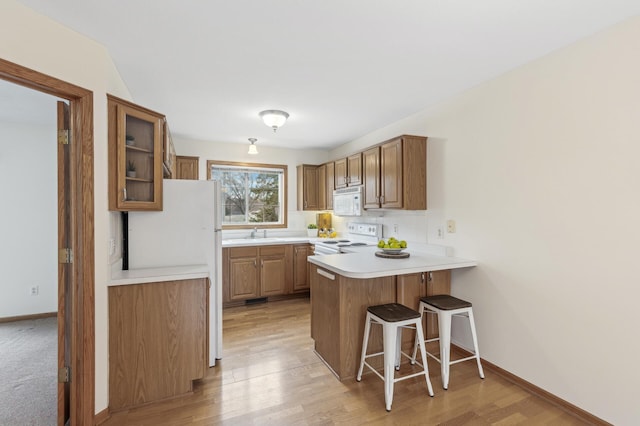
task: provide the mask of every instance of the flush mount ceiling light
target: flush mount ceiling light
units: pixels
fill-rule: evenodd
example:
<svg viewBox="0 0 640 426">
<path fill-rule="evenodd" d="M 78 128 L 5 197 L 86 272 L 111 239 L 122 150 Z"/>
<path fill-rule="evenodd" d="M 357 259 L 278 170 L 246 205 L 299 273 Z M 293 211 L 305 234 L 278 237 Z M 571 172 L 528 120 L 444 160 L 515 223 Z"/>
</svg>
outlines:
<svg viewBox="0 0 640 426">
<path fill-rule="evenodd" d="M 255 155 L 259 154 L 258 153 L 255 143 L 258 140 L 255 138 L 250 138 L 247 140 L 249 140 L 251 144 L 248 151 L 248 154 Z"/>
<path fill-rule="evenodd" d="M 273 129 L 274 133 L 280 126 L 284 125 L 289 116 L 287 112 L 279 110 L 266 110 L 259 113 L 259 115 L 262 119 L 265 124 Z"/>
</svg>

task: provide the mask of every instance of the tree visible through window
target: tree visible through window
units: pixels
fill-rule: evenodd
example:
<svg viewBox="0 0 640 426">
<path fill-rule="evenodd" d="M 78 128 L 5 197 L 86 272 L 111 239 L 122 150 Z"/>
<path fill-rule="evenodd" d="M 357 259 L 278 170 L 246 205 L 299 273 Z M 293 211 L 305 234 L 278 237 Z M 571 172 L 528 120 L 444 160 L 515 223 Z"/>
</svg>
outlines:
<svg viewBox="0 0 640 426">
<path fill-rule="evenodd" d="M 221 182 L 223 197 L 223 225 L 238 226 L 247 225 L 251 226 L 286 225 L 284 198 L 284 194 L 286 186 L 286 166 L 254 166 L 247 164 L 226 163 L 222 164 L 210 161 L 210 178 Z"/>
</svg>

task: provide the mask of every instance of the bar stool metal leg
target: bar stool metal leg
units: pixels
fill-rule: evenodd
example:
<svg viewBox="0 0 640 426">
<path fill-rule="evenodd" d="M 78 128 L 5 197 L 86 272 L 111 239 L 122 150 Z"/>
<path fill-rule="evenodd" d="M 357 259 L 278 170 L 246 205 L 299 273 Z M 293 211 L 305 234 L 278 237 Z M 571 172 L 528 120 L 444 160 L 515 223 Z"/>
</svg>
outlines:
<svg viewBox="0 0 640 426">
<path fill-rule="evenodd" d="M 396 356 L 397 340 L 397 328 L 395 324 L 385 323 L 383 325 L 384 367 L 385 399 L 386 410 L 390 412 L 393 399 L 394 379 L 394 374 L 397 355 Z"/>
<path fill-rule="evenodd" d="M 428 390 L 430 396 L 433 396 L 434 394 L 431 382 L 428 374 L 427 359 L 424 335 L 420 320 L 416 325 L 416 337 L 418 340 L 418 345 L 420 349 L 422 363 L 425 370 L 425 378 Z M 412 359 L 412 363 L 415 363 L 415 353 Z"/>
<path fill-rule="evenodd" d="M 474 318 L 472 310 L 469 310 L 468 315 L 474 347 L 475 356 L 477 364 L 480 378 L 484 379 L 484 374 L 480 359 L 478 344 Z"/>
<path fill-rule="evenodd" d="M 365 363 L 366 353 L 370 331 L 371 319 L 372 321 L 371 314 L 367 311 L 366 317 L 365 328 L 364 332 L 362 350 L 361 357 L 361 361 L 360 365 L 356 379 L 358 382 L 361 381 L 362 374 Z"/>
<path fill-rule="evenodd" d="M 448 389 L 450 365 L 450 355 L 451 333 L 451 314 L 440 312 L 438 316 L 439 335 L 440 343 L 440 350 L 441 370 L 443 386 L 444 390 Z"/>
</svg>

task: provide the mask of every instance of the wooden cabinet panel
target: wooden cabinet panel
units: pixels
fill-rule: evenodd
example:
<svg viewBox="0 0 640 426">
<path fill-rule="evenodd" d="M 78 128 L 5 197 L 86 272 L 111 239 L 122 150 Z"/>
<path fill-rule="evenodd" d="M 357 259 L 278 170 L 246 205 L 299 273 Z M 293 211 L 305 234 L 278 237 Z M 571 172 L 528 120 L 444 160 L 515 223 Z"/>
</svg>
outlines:
<svg viewBox="0 0 640 426">
<path fill-rule="evenodd" d="M 327 168 L 324 164 L 317 167 L 318 206 L 318 209 L 323 210 L 327 209 Z"/>
<path fill-rule="evenodd" d="M 176 156 L 176 179 L 195 180 L 199 180 L 199 157 L 189 156 Z"/>
<path fill-rule="evenodd" d="M 334 173 L 335 166 L 334 162 L 329 162 L 331 163 L 326 163 L 326 195 L 327 199 L 326 204 L 326 209 L 331 210 L 333 209 L 333 192 L 335 188 L 335 171 Z"/>
<path fill-rule="evenodd" d="M 347 181 L 348 177 L 347 172 L 347 158 L 337 159 L 334 163 L 335 183 L 335 189 L 343 188 L 347 187 Z"/>
<path fill-rule="evenodd" d="M 338 282 L 316 272 L 320 269 L 316 265 L 310 264 L 311 300 L 311 336 L 315 341 L 315 349 L 332 368 L 340 365 L 340 354 L 338 345 L 340 333 L 340 318 L 341 312 L 338 308 L 340 299 Z M 337 275 L 329 274 L 334 276 L 337 280 Z"/>
<path fill-rule="evenodd" d="M 293 254 L 294 258 L 293 263 L 293 292 L 301 291 L 305 291 L 309 289 L 308 265 L 307 258 L 308 256 L 313 255 L 311 245 L 307 244 L 297 245 L 293 246 Z"/>
<path fill-rule="evenodd" d="M 337 160 L 334 162 L 335 184 L 336 189 L 350 186 L 354 186 L 362 184 L 362 159 L 361 152 L 348 157 Z"/>
<path fill-rule="evenodd" d="M 109 95 L 108 99 L 109 209 L 119 211 L 129 211 L 162 210 L 163 148 L 163 130 L 164 116 L 155 112 Z"/>
<path fill-rule="evenodd" d="M 364 198 L 363 202 L 363 206 L 365 209 L 376 208 L 380 208 L 380 147 L 375 147 L 363 152 L 363 194 Z"/>
<path fill-rule="evenodd" d="M 401 208 L 403 204 L 402 192 L 403 184 L 402 140 L 398 139 L 387 143 L 380 147 L 381 201 L 381 206 L 385 208 Z"/>
<path fill-rule="evenodd" d="M 116 411 L 191 392 L 193 380 L 204 377 L 208 363 L 208 279 L 187 280 L 108 287 L 109 307 L 109 410 Z"/>
<path fill-rule="evenodd" d="M 400 275 L 397 278 L 397 301 L 413 309 L 418 310 L 419 306 L 419 301 L 421 297 L 442 294 L 450 294 L 450 286 L 451 270 L 442 270 L 444 271 L 426 272 L 412 274 Z M 427 339 L 435 338 L 439 335 L 437 317 L 430 315 L 424 315 L 423 322 L 423 328 Z M 412 347 L 415 334 L 412 332 L 407 332 L 403 337 L 403 348 L 407 348 Z"/>
<path fill-rule="evenodd" d="M 362 157 L 361 153 L 358 153 L 347 157 L 347 185 L 351 186 L 362 185 Z"/>
<path fill-rule="evenodd" d="M 261 277 L 261 286 L 261 296 L 265 297 L 285 294 L 286 290 L 285 286 L 286 282 L 286 264 L 284 256 L 264 256 L 260 258 L 261 269 L 260 273 Z"/>
<path fill-rule="evenodd" d="M 317 166 L 313 165 L 299 165 L 297 168 L 297 210 L 318 210 L 319 206 L 318 201 L 318 189 Z"/>
<path fill-rule="evenodd" d="M 259 297 L 258 276 L 258 261 L 257 257 L 250 257 L 248 258 L 234 258 L 230 259 L 229 274 L 230 272 L 230 300 L 247 299 Z"/>
</svg>

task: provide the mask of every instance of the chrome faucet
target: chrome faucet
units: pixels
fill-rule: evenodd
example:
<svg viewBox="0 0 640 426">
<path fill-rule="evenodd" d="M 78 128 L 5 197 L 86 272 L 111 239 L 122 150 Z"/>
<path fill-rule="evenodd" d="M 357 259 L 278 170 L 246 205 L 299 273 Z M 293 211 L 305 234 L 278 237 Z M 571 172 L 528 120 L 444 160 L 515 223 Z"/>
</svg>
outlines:
<svg viewBox="0 0 640 426">
<path fill-rule="evenodd" d="M 254 227 L 252 231 L 251 232 L 251 237 L 252 239 L 256 238 L 257 231 L 257 227 Z"/>
</svg>

